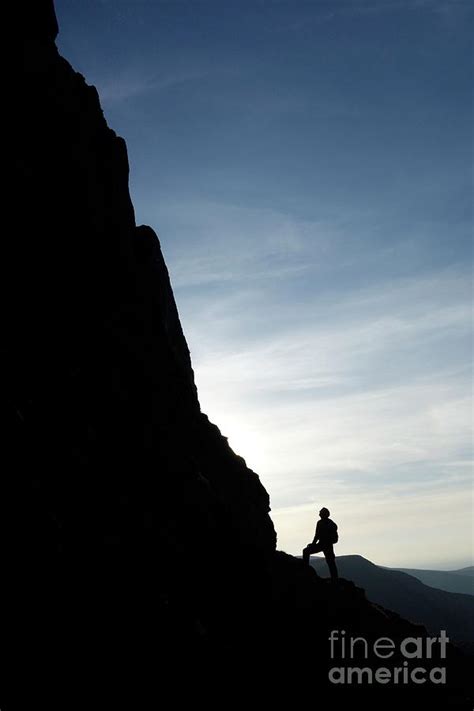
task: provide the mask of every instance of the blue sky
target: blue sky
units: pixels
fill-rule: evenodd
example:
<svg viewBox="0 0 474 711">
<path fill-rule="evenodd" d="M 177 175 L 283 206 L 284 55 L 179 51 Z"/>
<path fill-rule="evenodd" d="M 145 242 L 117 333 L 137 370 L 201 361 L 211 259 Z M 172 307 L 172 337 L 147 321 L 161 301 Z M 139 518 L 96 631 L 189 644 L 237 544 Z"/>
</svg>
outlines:
<svg viewBox="0 0 474 711">
<path fill-rule="evenodd" d="M 467 0 L 201 1 L 56 0 L 60 52 L 98 89 L 108 123 L 127 140 L 131 170 L 130 186 L 138 223 L 150 224 L 159 234 L 193 360 L 202 407 L 261 478 L 270 494 L 279 547 L 295 554 L 312 538 L 316 510 L 326 504 L 342 529 L 338 553 L 360 553 L 381 564 L 447 568 L 472 564 L 472 124 L 472 63 L 473 5 Z"/>
</svg>

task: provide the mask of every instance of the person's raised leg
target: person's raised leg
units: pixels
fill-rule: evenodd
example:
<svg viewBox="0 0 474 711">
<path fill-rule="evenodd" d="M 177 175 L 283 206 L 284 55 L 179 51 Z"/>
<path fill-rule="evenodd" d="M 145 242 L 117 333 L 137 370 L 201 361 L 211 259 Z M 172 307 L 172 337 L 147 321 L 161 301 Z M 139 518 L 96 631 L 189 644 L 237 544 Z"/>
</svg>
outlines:
<svg viewBox="0 0 474 711">
<path fill-rule="evenodd" d="M 303 549 L 303 561 L 305 565 L 309 565 L 310 556 L 311 552 L 311 547 L 312 546 L 308 545 Z"/>
<path fill-rule="evenodd" d="M 318 552 L 322 549 L 319 546 L 313 543 L 309 543 L 303 550 L 303 560 L 306 564 L 310 565 L 309 564 L 310 555 L 314 553 Z"/>
</svg>

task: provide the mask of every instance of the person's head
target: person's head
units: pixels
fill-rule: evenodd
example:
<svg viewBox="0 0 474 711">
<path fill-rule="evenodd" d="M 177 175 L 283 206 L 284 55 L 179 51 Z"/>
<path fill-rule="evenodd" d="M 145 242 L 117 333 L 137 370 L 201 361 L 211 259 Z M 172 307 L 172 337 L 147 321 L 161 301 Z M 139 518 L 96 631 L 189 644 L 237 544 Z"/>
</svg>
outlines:
<svg viewBox="0 0 474 711">
<path fill-rule="evenodd" d="M 327 508 L 323 507 L 319 512 L 319 516 L 324 519 L 325 518 L 329 518 L 330 514 L 330 512 Z"/>
</svg>

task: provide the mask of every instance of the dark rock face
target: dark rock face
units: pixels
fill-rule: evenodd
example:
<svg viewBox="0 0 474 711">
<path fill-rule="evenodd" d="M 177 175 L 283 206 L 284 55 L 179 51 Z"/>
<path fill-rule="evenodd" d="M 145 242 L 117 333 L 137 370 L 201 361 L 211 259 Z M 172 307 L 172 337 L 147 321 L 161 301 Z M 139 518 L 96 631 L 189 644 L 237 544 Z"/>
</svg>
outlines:
<svg viewBox="0 0 474 711">
<path fill-rule="evenodd" d="M 49 612 L 50 634 L 57 625 L 57 605 L 81 603 L 80 617 L 108 617 L 96 592 L 136 597 L 149 594 L 154 601 L 176 599 L 184 569 L 187 576 L 204 576 L 200 591 L 186 607 L 191 629 L 204 596 L 210 609 L 213 597 L 226 597 L 214 571 L 228 550 L 240 551 L 242 559 L 268 560 L 275 548 L 275 534 L 269 514 L 269 497 L 257 478 L 200 410 L 188 348 L 182 330 L 158 238 L 150 228 L 136 226 L 128 189 L 128 163 L 125 143 L 105 123 L 96 91 L 59 56 L 54 43 L 57 27 L 52 2 L 21 3 L 17 40 L 21 51 L 13 69 L 13 94 L 9 104 L 14 114 L 9 140 L 14 149 L 9 208 L 17 223 L 2 245 L 2 423 L 4 462 L 1 489 L 2 521 L 12 575 L 11 598 L 35 588 L 34 605 Z M 28 623 L 41 635 L 41 616 L 37 608 Z M 85 587 L 77 598 L 77 585 Z"/>
<path fill-rule="evenodd" d="M 141 694 L 154 706 L 171 689 L 176 696 L 206 697 L 219 688 L 243 697 L 254 682 L 264 697 L 279 696 L 274 670 L 289 676 L 288 688 L 304 673 L 327 686 L 327 629 L 339 621 L 373 635 L 402 634 L 413 627 L 367 603 L 362 593 L 349 586 L 334 594 L 296 559 L 275 553 L 275 533 L 269 514 L 269 498 L 258 478 L 229 447 L 226 440 L 200 411 L 192 368 L 158 238 L 149 227 L 136 227 L 129 191 L 126 144 L 106 125 L 96 91 L 59 56 L 54 41 L 58 29 L 51 1 L 20 2 L 15 21 L 16 54 L 9 69 L 13 89 L 7 103 L 12 124 L 6 137 L 13 154 L 7 209 L 15 221 L 2 242 L 1 400 L 2 472 L 0 487 L 2 566 L 2 711 L 42 706 L 70 709 L 80 700 L 88 707 L 115 708 L 132 699 L 132 708 L 143 708 Z"/>
<path fill-rule="evenodd" d="M 125 512 L 142 517 L 143 501 L 151 502 L 158 488 L 170 488 L 168 507 L 174 521 L 179 513 L 179 497 L 198 487 L 201 497 L 226 512 L 219 523 L 208 521 L 208 529 L 258 548 L 264 556 L 274 551 L 275 535 L 269 515 L 269 498 L 256 476 L 232 450 L 200 411 L 189 355 L 157 237 L 149 227 L 136 227 L 128 189 L 128 164 L 125 144 L 105 123 L 96 91 L 56 53 L 54 14 L 48 3 L 39 3 L 34 16 L 40 34 L 24 32 L 24 60 L 16 83 L 14 141 L 15 147 L 13 213 L 18 216 L 16 235 L 10 235 L 4 251 L 2 283 L 5 287 L 3 359 L 8 398 L 4 405 L 7 425 L 22 457 L 32 453 L 31 438 L 36 439 L 35 468 L 23 469 L 26 488 L 35 479 L 34 500 L 53 489 L 56 493 L 48 515 L 58 545 L 66 549 L 79 541 L 82 548 L 88 531 L 96 544 L 99 536 L 125 546 L 129 534 L 121 528 Z M 189 546 L 191 527 L 184 522 L 183 546 Z M 48 8 L 42 22 L 38 22 L 40 6 Z M 72 526 L 66 523 L 75 511 L 79 515 Z M 158 525 L 167 528 L 161 512 Z M 98 516 L 83 515 L 95 509 Z"/>
</svg>

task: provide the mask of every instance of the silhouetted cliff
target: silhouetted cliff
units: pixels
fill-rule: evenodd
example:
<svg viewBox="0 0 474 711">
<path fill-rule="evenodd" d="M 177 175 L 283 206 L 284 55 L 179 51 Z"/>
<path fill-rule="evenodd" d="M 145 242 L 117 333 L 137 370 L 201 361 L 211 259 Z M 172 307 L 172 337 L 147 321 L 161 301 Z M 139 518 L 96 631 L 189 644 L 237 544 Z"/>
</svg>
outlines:
<svg viewBox="0 0 474 711">
<path fill-rule="evenodd" d="M 335 591 L 294 558 L 275 553 L 275 533 L 269 514 L 269 498 L 258 478 L 229 447 L 227 441 L 200 410 L 188 348 L 184 338 L 159 241 L 151 228 L 136 226 L 128 189 L 128 163 L 125 143 L 106 125 L 96 91 L 58 54 L 54 41 L 58 30 L 51 2 L 19 2 L 14 23 L 15 52 L 8 70 L 13 90 L 6 103 L 11 124 L 5 137 L 12 154 L 7 210 L 14 219 L 3 238 L 1 269 L 2 299 L 1 398 L 2 466 L 1 488 L 2 560 L 2 711 L 34 705 L 70 709 L 81 699 L 88 707 L 116 708 L 119 703 L 140 709 L 164 699 L 164 688 L 178 696 L 209 698 L 225 687 L 228 697 L 246 695 L 254 682 L 257 694 L 279 696 L 279 684 L 305 696 L 310 679 L 297 688 L 292 685 L 306 674 L 320 685 L 327 684 L 327 632 L 335 626 L 396 638 L 419 629 L 367 603 L 362 592 L 348 584 Z M 462 698 L 457 681 L 449 698 Z"/>
</svg>

